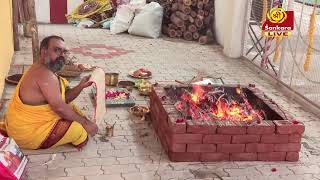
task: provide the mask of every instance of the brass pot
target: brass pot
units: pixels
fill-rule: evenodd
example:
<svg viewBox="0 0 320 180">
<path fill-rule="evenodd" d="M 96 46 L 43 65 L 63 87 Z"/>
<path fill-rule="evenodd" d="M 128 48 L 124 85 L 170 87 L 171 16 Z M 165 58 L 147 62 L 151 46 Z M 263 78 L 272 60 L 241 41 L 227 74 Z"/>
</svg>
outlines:
<svg viewBox="0 0 320 180">
<path fill-rule="evenodd" d="M 117 73 L 105 73 L 105 84 L 108 86 L 116 86 L 118 84 L 118 80 L 119 74 Z"/>
<path fill-rule="evenodd" d="M 106 127 L 106 136 L 111 137 L 115 136 L 114 135 L 114 126 L 108 125 Z"/>
<path fill-rule="evenodd" d="M 140 95 L 149 96 L 152 90 L 151 86 L 144 86 L 146 87 L 141 87 L 137 90 L 139 90 L 139 93 Z"/>
<path fill-rule="evenodd" d="M 130 111 L 133 115 L 141 117 L 144 116 L 150 112 L 150 111 L 149 107 L 138 105 L 136 105 L 130 108 Z"/>
</svg>

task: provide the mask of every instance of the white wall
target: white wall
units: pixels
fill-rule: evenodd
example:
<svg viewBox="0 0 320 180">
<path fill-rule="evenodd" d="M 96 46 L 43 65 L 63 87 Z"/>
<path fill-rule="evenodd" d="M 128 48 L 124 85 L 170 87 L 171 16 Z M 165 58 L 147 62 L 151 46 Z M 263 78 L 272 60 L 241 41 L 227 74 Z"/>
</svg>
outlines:
<svg viewBox="0 0 320 180">
<path fill-rule="evenodd" d="M 50 23 L 50 5 L 49 0 L 35 0 L 35 6 L 37 22 L 46 23 Z"/>
<path fill-rule="evenodd" d="M 69 15 L 77 6 L 78 6 L 83 3 L 83 0 L 68 0 L 68 11 L 67 11 Z"/>
<path fill-rule="evenodd" d="M 215 29 L 217 41 L 220 44 L 224 47 L 223 51 L 226 56 L 233 58 L 238 58 L 242 56 L 243 50 L 243 46 L 244 36 L 246 29 L 246 19 L 248 0 L 215 0 Z"/>
</svg>

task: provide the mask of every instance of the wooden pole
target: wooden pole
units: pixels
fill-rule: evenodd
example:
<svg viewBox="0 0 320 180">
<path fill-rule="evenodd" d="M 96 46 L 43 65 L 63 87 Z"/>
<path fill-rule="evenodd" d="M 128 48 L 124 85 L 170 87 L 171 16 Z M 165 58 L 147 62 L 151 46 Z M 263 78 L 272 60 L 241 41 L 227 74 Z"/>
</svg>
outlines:
<svg viewBox="0 0 320 180">
<path fill-rule="evenodd" d="M 36 30 L 36 26 L 38 25 L 34 25 L 32 29 L 32 45 L 33 59 L 33 63 L 35 63 L 38 58 L 39 54 L 40 54 L 39 43 L 38 36 L 38 32 Z"/>
<path fill-rule="evenodd" d="M 38 57 L 39 53 L 39 48 L 38 31 L 37 23 L 36 19 L 35 4 L 34 0 L 28 0 L 27 7 L 30 19 L 31 26 L 32 38 L 32 45 L 33 59 L 33 63 L 35 63 Z"/>
<path fill-rule="evenodd" d="M 24 17 L 25 21 L 29 21 L 30 19 L 30 15 L 28 7 L 29 5 L 29 0 L 22 0 L 22 2 Z"/>
<path fill-rule="evenodd" d="M 23 0 L 18 0 L 18 9 L 19 15 L 20 23 L 25 23 L 26 20 L 25 19 L 24 9 Z"/>
<path fill-rule="evenodd" d="M 14 0 L 12 5 L 13 11 L 13 35 L 14 45 L 14 49 L 15 51 L 19 51 L 20 50 L 19 35 L 18 28 L 19 14 L 18 1 Z"/>
</svg>

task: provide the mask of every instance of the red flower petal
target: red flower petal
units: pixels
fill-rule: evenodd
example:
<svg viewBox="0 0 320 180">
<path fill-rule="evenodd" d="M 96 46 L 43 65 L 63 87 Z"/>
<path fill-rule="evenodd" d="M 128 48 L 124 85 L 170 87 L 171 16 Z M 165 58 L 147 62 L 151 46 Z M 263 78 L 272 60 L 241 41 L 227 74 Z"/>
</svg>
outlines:
<svg viewBox="0 0 320 180">
<path fill-rule="evenodd" d="M 183 118 L 177 118 L 176 121 L 176 123 L 184 123 L 185 121 L 185 119 Z"/>
<path fill-rule="evenodd" d="M 293 124 L 299 124 L 300 122 L 296 120 L 292 121 Z"/>
</svg>

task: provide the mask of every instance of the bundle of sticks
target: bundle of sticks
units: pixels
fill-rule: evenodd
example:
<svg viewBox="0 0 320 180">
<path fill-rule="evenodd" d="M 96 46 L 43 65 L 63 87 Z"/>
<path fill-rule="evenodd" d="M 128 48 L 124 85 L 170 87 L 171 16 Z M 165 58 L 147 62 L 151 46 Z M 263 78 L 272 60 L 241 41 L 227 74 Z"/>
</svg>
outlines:
<svg viewBox="0 0 320 180">
<path fill-rule="evenodd" d="M 214 41 L 214 33 L 213 29 L 214 17 L 214 0 L 148 0 L 151 1 L 158 2 L 164 9 L 164 14 L 162 28 L 162 32 L 170 37 L 175 38 L 182 38 L 190 41 L 192 40 L 199 41 L 200 44 L 206 44 L 210 43 Z"/>
</svg>

